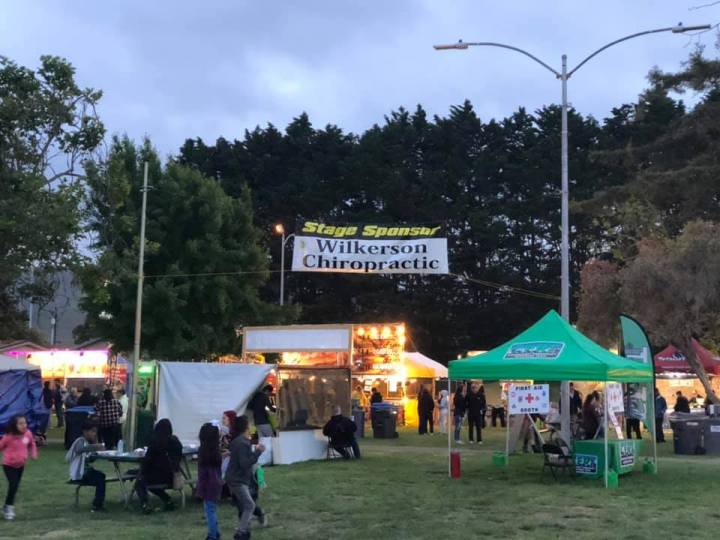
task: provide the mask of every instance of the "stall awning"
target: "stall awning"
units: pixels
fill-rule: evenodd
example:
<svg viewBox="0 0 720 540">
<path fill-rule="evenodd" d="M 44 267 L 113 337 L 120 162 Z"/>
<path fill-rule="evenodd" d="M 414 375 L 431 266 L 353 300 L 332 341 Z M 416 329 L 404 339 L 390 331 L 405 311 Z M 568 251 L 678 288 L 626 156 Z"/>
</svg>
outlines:
<svg viewBox="0 0 720 540">
<path fill-rule="evenodd" d="M 653 375 L 651 366 L 628 360 L 612 353 L 585 336 L 563 320 L 554 309 L 525 331 L 506 343 L 486 353 L 449 363 L 450 379 L 518 380 L 652 382 Z"/>
<path fill-rule="evenodd" d="M 657 373 L 693 373 L 693 370 L 686 358 L 676 347 L 670 345 L 654 356 L 655 368 Z M 720 358 L 715 357 L 712 353 L 703 347 L 700 343 L 693 339 L 691 343 L 695 353 L 708 374 L 713 375 L 720 375 Z"/>
<path fill-rule="evenodd" d="M 407 377 L 434 378 L 446 378 L 448 375 L 448 368 L 436 361 L 418 352 L 403 352 L 403 358 Z"/>
</svg>

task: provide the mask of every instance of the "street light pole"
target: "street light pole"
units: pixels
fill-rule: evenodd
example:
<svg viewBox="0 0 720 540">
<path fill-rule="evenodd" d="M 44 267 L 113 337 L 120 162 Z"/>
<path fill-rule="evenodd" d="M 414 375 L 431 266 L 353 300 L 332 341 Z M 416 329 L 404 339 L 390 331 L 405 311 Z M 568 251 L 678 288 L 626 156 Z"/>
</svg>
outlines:
<svg viewBox="0 0 720 540">
<path fill-rule="evenodd" d="M 280 223 L 275 225 L 275 232 L 281 235 L 281 255 L 280 282 L 280 286 L 279 305 L 282 306 L 284 305 L 284 284 L 285 262 L 285 251 L 286 245 L 289 240 L 295 236 L 294 232 L 287 236 L 285 236 L 285 230 L 283 224 Z"/>
<path fill-rule="evenodd" d="M 131 390 L 129 398 L 129 406 L 128 423 L 129 427 L 128 440 L 128 447 L 130 450 L 135 449 L 137 420 L 137 398 L 138 370 L 140 358 L 142 304 L 144 277 L 144 256 L 146 221 L 147 194 L 148 190 L 148 162 L 144 162 L 144 173 L 142 197 L 139 252 L 138 267 L 138 279 L 136 301 L 135 323 L 134 334 L 134 349 L 132 361 L 132 381 Z"/>
<path fill-rule="evenodd" d="M 677 26 L 645 31 L 629 35 L 611 42 L 598 49 L 584 59 L 572 70 L 568 71 L 566 55 L 562 55 L 561 71 L 558 71 L 529 52 L 517 47 L 505 44 L 493 42 L 466 42 L 460 41 L 454 44 L 434 45 L 435 50 L 465 50 L 470 47 L 487 46 L 508 49 L 528 57 L 555 75 L 561 82 L 561 300 L 560 305 L 562 317 L 569 322 L 570 318 L 570 262 L 569 235 L 570 231 L 569 218 L 569 176 L 568 153 L 568 135 L 567 114 L 568 110 L 567 91 L 567 81 L 576 71 L 591 59 L 608 48 L 619 43 L 638 37 L 650 34 L 669 32 L 681 34 L 690 31 L 701 31 L 710 29 L 712 25 L 702 25 L 686 27 L 679 23 Z M 565 441 L 570 441 L 569 381 L 564 381 L 561 385 L 561 434 Z"/>
</svg>

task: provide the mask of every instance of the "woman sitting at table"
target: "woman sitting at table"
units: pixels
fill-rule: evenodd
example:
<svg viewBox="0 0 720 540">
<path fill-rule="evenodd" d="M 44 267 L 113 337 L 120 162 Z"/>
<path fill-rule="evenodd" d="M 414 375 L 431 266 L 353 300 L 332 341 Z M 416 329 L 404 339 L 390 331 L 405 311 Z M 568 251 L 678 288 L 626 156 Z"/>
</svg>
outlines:
<svg viewBox="0 0 720 540">
<path fill-rule="evenodd" d="M 599 433 L 601 414 L 599 408 L 599 394 L 596 392 L 592 392 L 587 395 L 582 408 L 582 426 L 585 434 L 584 437 L 586 440 L 595 439 Z"/>
<path fill-rule="evenodd" d="M 148 502 L 148 490 L 163 501 L 165 510 L 173 510 L 175 506 L 170 497 L 162 486 L 172 487 L 175 473 L 179 473 L 182 456 L 182 443 L 173 435 L 171 422 L 167 419 L 161 419 L 156 424 L 146 453 L 141 465 L 140 474 L 135 486 L 144 513 L 151 512 Z"/>
</svg>

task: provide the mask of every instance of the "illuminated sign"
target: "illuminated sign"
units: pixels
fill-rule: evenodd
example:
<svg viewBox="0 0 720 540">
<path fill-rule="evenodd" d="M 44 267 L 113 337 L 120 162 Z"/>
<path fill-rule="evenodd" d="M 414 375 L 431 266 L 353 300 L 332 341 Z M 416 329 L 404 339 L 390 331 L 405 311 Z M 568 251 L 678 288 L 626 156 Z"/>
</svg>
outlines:
<svg viewBox="0 0 720 540">
<path fill-rule="evenodd" d="M 68 378 L 93 378 L 104 379 L 107 374 L 108 350 L 74 351 L 49 351 L 36 351 L 27 354 L 27 361 L 31 364 L 39 366 L 42 373 L 42 377 L 46 379 L 53 378 L 63 379 Z"/>
</svg>

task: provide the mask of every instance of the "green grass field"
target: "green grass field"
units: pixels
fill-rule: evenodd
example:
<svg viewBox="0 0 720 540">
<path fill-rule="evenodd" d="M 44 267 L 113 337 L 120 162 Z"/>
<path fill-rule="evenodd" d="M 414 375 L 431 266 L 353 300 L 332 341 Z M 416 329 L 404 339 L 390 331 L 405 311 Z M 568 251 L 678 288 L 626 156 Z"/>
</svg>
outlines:
<svg viewBox="0 0 720 540">
<path fill-rule="evenodd" d="M 671 456 L 671 443 L 662 444 L 658 476 L 638 472 L 620 478 L 620 488 L 606 491 L 599 481 L 580 479 L 553 482 L 549 477 L 540 481 L 541 456 L 523 455 L 511 458 L 510 466 L 501 468 L 491 464 L 491 453 L 504 447 L 504 430 L 487 429 L 484 446 L 462 446 L 462 479 L 447 479 L 446 438 L 440 435 L 422 437 L 405 430 L 397 441 L 362 439 L 363 460 L 355 461 L 315 462 L 267 468 L 266 477 L 269 486 L 260 499 L 270 518 L 270 528 L 253 530 L 253 539 L 323 539 L 504 538 L 654 538 L 717 538 L 720 509 L 714 491 L 718 483 L 720 459 L 702 456 Z M 16 505 L 17 521 L 0 523 L 0 538 L 85 539 L 205 539 L 205 531 L 201 506 L 192 502 L 183 510 L 146 516 L 122 507 L 119 486 L 109 485 L 106 514 L 90 514 L 91 491 L 85 487 L 79 508 L 73 507 L 73 488 L 65 484 L 67 472 L 62 445 L 53 444 L 42 449 L 39 461 L 28 464 Z M 231 539 L 237 518 L 234 508 L 224 503 L 220 510 L 222 537 Z M 5 479 L 0 483 L 4 497 Z"/>
</svg>

